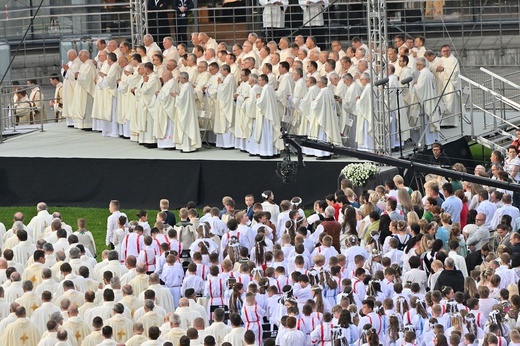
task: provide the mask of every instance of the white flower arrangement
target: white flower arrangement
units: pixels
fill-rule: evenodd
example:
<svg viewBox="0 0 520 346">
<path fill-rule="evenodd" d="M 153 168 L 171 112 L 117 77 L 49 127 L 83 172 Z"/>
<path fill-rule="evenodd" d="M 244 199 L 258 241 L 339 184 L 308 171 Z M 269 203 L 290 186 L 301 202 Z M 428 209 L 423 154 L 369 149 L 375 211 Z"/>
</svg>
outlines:
<svg viewBox="0 0 520 346">
<path fill-rule="evenodd" d="M 365 185 L 366 181 L 375 174 L 379 172 L 379 168 L 374 164 L 369 162 L 363 163 L 354 163 L 346 165 L 340 172 L 355 186 L 361 187 Z"/>
</svg>

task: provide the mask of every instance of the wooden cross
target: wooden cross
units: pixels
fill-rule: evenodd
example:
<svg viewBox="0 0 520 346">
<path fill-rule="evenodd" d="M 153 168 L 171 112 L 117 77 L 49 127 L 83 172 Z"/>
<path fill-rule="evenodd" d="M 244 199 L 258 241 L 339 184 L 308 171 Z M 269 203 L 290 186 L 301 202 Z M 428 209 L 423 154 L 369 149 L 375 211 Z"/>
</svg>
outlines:
<svg viewBox="0 0 520 346">
<path fill-rule="evenodd" d="M 35 302 L 31 307 L 32 311 L 35 311 L 38 307 L 38 306 Z"/>
<path fill-rule="evenodd" d="M 126 335 L 126 333 L 122 330 L 120 330 L 117 334 L 120 340 L 121 342 L 122 340 L 124 335 Z"/>
<path fill-rule="evenodd" d="M 29 338 L 30 337 L 26 336 L 25 332 L 20 339 L 25 346 L 26 342 Z"/>
<path fill-rule="evenodd" d="M 36 277 L 34 274 L 30 279 L 30 281 L 34 283 L 35 282 L 37 281 Z"/>
</svg>

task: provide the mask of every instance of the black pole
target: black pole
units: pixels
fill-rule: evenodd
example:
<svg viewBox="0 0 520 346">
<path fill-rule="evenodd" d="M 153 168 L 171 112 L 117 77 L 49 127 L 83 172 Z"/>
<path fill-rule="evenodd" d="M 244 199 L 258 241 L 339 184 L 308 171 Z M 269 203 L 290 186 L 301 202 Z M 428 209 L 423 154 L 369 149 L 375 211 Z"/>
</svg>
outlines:
<svg viewBox="0 0 520 346">
<path fill-rule="evenodd" d="M 385 155 L 362 151 L 340 146 L 336 146 L 329 143 L 309 139 L 305 136 L 298 136 L 283 134 L 281 138 L 288 142 L 296 148 L 298 146 L 310 148 L 353 157 L 363 160 L 371 161 L 387 165 L 398 167 L 405 169 L 410 169 L 415 172 L 440 175 L 449 178 L 461 180 L 504 189 L 516 192 L 520 192 L 520 184 L 495 180 L 474 175 L 443 168 L 429 164 L 418 163 L 411 160 L 400 159 Z M 299 162 L 301 168 L 303 164 L 303 156 L 299 156 Z"/>
</svg>

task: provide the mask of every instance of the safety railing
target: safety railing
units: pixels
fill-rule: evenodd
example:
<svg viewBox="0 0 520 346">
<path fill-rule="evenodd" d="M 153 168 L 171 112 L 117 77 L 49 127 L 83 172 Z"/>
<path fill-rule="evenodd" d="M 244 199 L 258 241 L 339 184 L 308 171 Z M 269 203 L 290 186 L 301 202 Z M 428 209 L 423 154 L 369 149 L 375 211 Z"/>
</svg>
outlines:
<svg viewBox="0 0 520 346">
<path fill-rule="evenodd" d="M 484 86 L 464 76 L 460 76 L 462 82 L 464 93 L 467 98 L 465 102 L 466 107 L 469 113 L 470 119 L 471 136 L 474 137 L 477 133 L 481 133 L 507 127 L 520 123 L 520 102 L 517 102 L 503 95 L 499 89 Z M 481 93 L 483 94 L 479 102 L 475 100 L 476 96 Z M 482 128 L 476 128 L 476 126 L 482 126 Z M 491 117 L 491 123 L 489 120 Z"/>
<path fill-rule="evenodd" d="M 328 42 L 330 38 L 348 41 L 355 36 L 367 36 L 366 10 L 364 2 L 339 0 L 323 11 L 323 26 L 319 27 L 304 26 L 305 22 L 302 7 L 296 4 L 287 5 L 285 12 L 285 27 L 273 30 L 264 29 L 263 6 L 241 6 L 241 1 L 230 3 L 240 5 L 231 7 L 229 2 L 223 5 L 218 2 L 207 3 L 199 2 L 198 8 L 192 10 L 188 18 L 188 33 L 200 31 L 210 31 L 223 36 L 228 43 L 241 39 L 249 32 L 254 31 L 260 33 L 265 32 L 266 37 L 277 37 L 281 34 L 305 35 L 310 32 L 324 42 Z M 421 2 L 387 1 L 388 30 L 391 35 L 399 33 L 432 37 L 464 37 L 462 46 L 457 48 L 463 50 L 471 37 L 478 37 L 496 35 L 498 42 L 502 42 L 501 35 L 516 34 L 520 33 L 519 20 L 520 0 L 491 1 L 483 0 L 474 1 L 464 0 L 449 1 L 440 9 L 433 8 L 437 2 L 429 0 Z M 26 49 L 43 44 L 54 45 L 64 37 L 107 35 L 114 37 L 130 37 L 131 29 L 130 7 L 128 2 L 105 4 L 86 4 L 55 6 L 42 6 L 37 16 L 32 18 L 35 6 L 29 7 L 19 2 L 11 2 L 7 11 L 0 11 L 0 28 L 4 29 L 0 35 L 0 39 L 10 43 L 20 40 L 26 28 L 30 26 Z M 148 18 L 153 18 L 158 14 L 165 16 L 170 29 L 168 33 L 173 35 L 177 32 L 176 28 L 175 11 L 171 8 L 159 11 L 148 11 Z M 159 22 L 152 19 L 148 23 L 150 31 L 157 31 Z"/>
<path fill-rule="evenodd" d="M 390 138 L 399 137 L 401 130 L 405 128 L 413 132 L 418 132 L 418 138 L 410 138 L 416 142 L 415 144 L 419 150 L 425 145 L 425 135 L 428 130 L 429 124 L 434 125 L 440 128 L 442 122 L 454 117 L 459 120 L 455 131 L 450 131 L 450 135 L 441 131 L 438 132 L 439 142 L 444 143 L 460 138 L 464 135 L 464 129 L 463 118 L 464 116 L 462 100 L 462 90 L 453 90 L 455 91 L 443 93 L 444 95 L 409 104 L 405 104 L 397 108 L 388 111 L 396 117 L 395 133 L 390 130 Z M 459 104 L 461 111 L 456 113 L 447 115 L 441 114 L 438 121 L 426 121 L 425 118 L 431 116 L 425 110 L 424 104 L 432 101 L 435 106 L 435 112 L 440 112 L 440 104 L 446 98 L 451 95 L 456 95 L 456 100 Z M 402 125 L 409 121 L 408 116 L 413 111 L 417 112 L 416 108 L 419 108 L 418 114 L 419 116 L 415 125 Z M 406 140 L 406 137 L 401 140 Z"/>
<path fill-rule="evenodd" d="M 47 104 L 51 101 L 58 101 L 53 98 L 44 98 L 40 101 L 30 101 L 29 97 L 31 90 L 40 86 L 36 85 L 27 86 L 25 85 L 17 85 L 9 84 L 0 86 L 0 144 L 4 141 L 7 132 L 13 134 L 25 130 L 37 130 L 44 131 L 44 124 L 50 122 L 58 121 L 53 117 L 52 119 L 48 117 L 48 113 Z"/>
</svg>

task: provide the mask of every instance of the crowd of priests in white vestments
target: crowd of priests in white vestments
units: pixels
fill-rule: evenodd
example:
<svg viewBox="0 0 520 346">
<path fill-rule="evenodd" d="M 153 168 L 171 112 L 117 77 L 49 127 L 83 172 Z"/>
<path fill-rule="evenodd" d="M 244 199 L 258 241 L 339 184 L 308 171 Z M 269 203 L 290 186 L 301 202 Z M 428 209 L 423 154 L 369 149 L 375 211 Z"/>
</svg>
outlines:
<svg viewBox="0 0 520 346">
<path fill-rule="evenodd" d="M 368 59 L 378 55 L 358 38 L 354 38 L 349 46 L 344 48 L 340 41 L 333 41 L 330 50 L 321 50 L 314 37 L 296 36 L 292 44 L 285 36 L 279 42 L 267 41 L 251 32 L 245 42 L 232 45 L 217 41 L 204 33 L 193 33 L 191 50 L 184 44 L 175 45 L 171 37 L 165 37 L 160 47 L 149 34 L 144 37 L 142 46 L 137 46 L 134 51 L 128 42 L 97 41 L 98 56 L 90 56 L 88 51 L 68 51 L 68 62 L 62 65 L 63 84 L 60 88 L 63 97 L 62 114 L 70 127 L 101 132 L 103 136 L 126 138 L 150 148 L 177 149 L 187 153 L 198 150 L 204 142 L 225 149 L 237 149 L 262 158 L 276 158 L 283 149 L 282 131 L 338 145 L 373 151 L 376 125 L 370 110 L 373 101 L 387 93 L 390 100 L 389 129 L 389 144 L 393 150 L 408 141 L 430 145 L 436 141 L 441 127 L 459 126 L 461 112 L 459 64 L 448 45 L 442 46 L 440 57 L 425 48 L 424 37 L 406 38 L 397 34 L 393 45 L 387 48 L 388 87 L 376 87 Z M 322 159 L 330 159 L 330 153 L 306 148 L 304 154 Z"/>
</svg>

